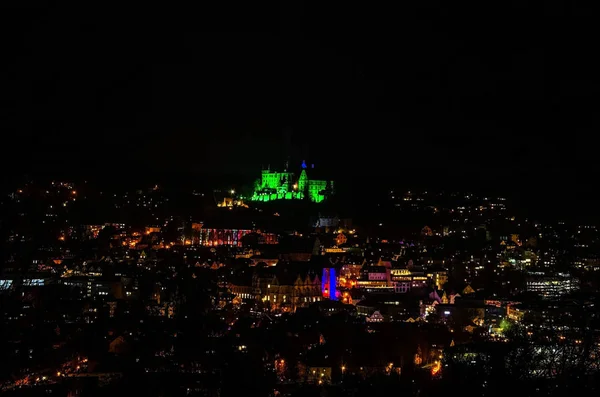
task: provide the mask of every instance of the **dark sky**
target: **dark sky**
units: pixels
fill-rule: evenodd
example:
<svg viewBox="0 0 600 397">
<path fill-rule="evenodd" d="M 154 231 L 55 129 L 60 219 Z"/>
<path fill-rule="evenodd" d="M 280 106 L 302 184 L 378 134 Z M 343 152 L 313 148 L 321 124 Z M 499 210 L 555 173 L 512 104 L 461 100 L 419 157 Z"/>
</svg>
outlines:
<svg viewBox="0 0 600 397">
<path fill-rule="evenodd" d="M 212 2 L 219 6 L 175 5 L 168 2 L 136 8 L 122 4 L 117 8 L 67 5 L 23 6 L 21 2 L 3 2 L 0 16 L 3 33 L 2 85 L 0 89 L 3 163 L 10 166 L 9 173 L 63 170 L 102 175 L 126 168 L 142 172 L 255 173 L 263 163 L 277 165 L 284 153 L 282 130 L 287 126 L 293 129 L 293 152 L 337 174 L 378 171 L 382 178 L 453 176 L 468 184 L 488 177 L 516 190 L 514 182 L 554 184 L 553 189 L 582 183 L 598 169 L 593 131 L 597 124 L 598 65 L 592 28 L 596 24 L 591 9 L 575 6 L 575 2 L 518 2 L 455 2 L 441 1 L 395 2 L 288 1 L 282 2 Z"/>
</svg>

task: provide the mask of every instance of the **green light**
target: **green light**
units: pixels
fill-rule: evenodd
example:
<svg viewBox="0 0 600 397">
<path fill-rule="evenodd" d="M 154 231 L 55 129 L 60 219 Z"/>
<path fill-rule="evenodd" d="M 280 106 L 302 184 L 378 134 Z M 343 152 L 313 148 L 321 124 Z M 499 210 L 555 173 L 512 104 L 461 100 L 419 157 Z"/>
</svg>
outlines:
<svg viewBox="0 0 600 397">
<path fill-rule="evenodd" d="M 253 196 L 249 199 L 252 201 L 266 202 L 278 200 L 301 200 L 307 198 L 312 202 L 319 203 L 325 200 L 328 193 L 332 191 L 334 182 L 322 180 L 310 180 L 304 168 L 296 180 L 295 173 L 289 172 L 277 172 L 269 170 L 263 170 L 261 174 L 261 178 L 255 182 Z"/>
</svg>

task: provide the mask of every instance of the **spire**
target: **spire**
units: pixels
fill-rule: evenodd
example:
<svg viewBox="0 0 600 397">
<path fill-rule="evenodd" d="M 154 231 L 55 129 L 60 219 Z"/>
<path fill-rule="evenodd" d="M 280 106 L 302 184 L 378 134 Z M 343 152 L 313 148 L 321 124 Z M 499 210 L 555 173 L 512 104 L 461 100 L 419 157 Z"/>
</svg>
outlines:
<svg viewBox="0 0 600 397">
<path fill-rule="evenodd" d="M 282 147 L 283 151 L 282 156 L 285 160 L 284 165 L 284 172 L 288 172 L 290 168 L 290 162 L 292 147 L 292 140 L 293 132 L 291 127 L 286 127 L 283 131 L 283 143 Z"/>
</svg>

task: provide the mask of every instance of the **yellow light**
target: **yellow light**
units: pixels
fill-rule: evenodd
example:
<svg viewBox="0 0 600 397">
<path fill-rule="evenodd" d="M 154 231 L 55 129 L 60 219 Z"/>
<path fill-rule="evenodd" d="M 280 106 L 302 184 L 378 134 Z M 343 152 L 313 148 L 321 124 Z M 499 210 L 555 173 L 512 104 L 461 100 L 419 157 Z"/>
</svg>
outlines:
<svg viewBox="0 0 600 397">
<path fill-rule="evenodd" d="M 434 365 L 431 369 L 431 374 L 435 376 L 436 375 L 441 371 L 441 363 L 440 361 L 436 361 L 435 360 Z"/>
<path fill-rule="evenodd" d="M 78 194 L 77 193 L 74 189 L 71 193 L 74 195 Z"/>
</svg>

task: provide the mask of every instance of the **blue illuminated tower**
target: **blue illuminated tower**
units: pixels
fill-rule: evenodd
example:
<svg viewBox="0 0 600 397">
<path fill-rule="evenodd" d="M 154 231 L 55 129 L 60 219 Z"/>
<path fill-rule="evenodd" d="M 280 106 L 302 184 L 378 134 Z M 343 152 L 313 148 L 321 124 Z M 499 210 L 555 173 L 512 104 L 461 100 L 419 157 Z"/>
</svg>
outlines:
<svg viewBox="0 0 600 397">
<path fill-rule="evenodd" d="M 330 282 L 329 280 L 330 299 L 333 300 L 337 300 L 336 291 L 336 275 L 335 268 L 330 268 L 329 270 Z"/>
<path fill-rule="evenodd" d="M 331 300 L 337 300 L 336 291 L 336 275 L 335 268 L 323 268 L 322 279 L 322 296 Z"/>
</svg>

